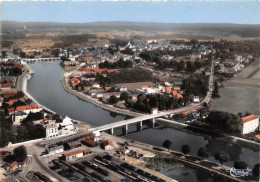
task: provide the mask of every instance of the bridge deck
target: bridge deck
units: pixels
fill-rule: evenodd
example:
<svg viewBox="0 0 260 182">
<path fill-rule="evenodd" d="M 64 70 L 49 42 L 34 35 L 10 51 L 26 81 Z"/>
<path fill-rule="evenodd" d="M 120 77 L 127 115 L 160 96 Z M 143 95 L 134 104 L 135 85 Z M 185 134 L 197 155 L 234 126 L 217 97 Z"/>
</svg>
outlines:
<svg viewBox="0 0 260 182">
<path fill-rule="evenodd" d="M 151 119 L 159 117 L 161 117 L 168 114 L 169 113 L 163 112 L 159 112 L 161 113 L 148 115 L 132 118 L 133 119 L 124 120 L 112 123 L 98 127 L 90 129 L 89 131 L 102 131 L 113 128 L 118 127 L 125 125 L 131 124 L 140 121 Z"/>
</svg>

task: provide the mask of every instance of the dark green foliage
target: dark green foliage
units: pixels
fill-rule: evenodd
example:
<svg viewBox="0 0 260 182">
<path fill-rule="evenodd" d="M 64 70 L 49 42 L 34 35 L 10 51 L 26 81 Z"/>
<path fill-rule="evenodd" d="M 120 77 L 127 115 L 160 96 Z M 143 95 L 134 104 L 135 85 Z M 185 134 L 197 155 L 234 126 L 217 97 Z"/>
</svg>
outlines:
<svg viewBox="0 0 260 182">
<path fill-rule="evenodd" d="M 172 142 L 171 141 L 167 139 L 167 140 L 164 141 L 162 145 L 163 147 L 168 149 L 169 152 L 169 149 L 172 144 Z"/>
<path fill-rule="evenodd" d="M 182 147 L 182 151 L 185 155 L 189 153 L 190 152 L 190 148 L 189 145 L 185 144 L 187 145 L 183 145 Z"/>
<path fill-rule="evenodd" d="M 219 129 L 227 132 L 236 133 L 240 133 L 242 128 L 242 123 L 240 119 L 237 115 L 231 113 L 220 111 L 211 111 L 207 118 L 206 117 L 206 122 L 207 122 L 211 125 L 215 126 Z"/>
<path fill-rule="evenodd" d="M 30 112 L 26 118 L 22 121 L 22 124 L 24 124 L 28 123 L 32 121 L 43 119 L 43 113 L 39 112 L 33 113 Z"/>
<path fill-rule="evenodd" d="M 24 161 L 27 157 L 27 152 L 26 147 L 22 145 L 23 146 L 20 146 L 14 149 L 13 151 L 14 155 L 13 153 L 15 160 L 15 161 L 20 162 L 24 162 Z"/>
<path fill-rule="evenodd" d="M 209 157 L 210 153 L 209 149 L 202 147 L 200 149 L 199 147 L 198 154 L 196 154 L 200 157 L 202 157 L 204 159 Z"/>
<path fill-rule="evenodd" d="M 121 68 L 132 68 L 133 66 L 133 65 L 132 61 L 128 60 L 125 61 L 122 59 L 118 60 L 117 62 L 111 63 L 107 61 L 104 62 L 99 64 L 99 66 L 98 64 L 99 68 L 106 68 L 110 69 Z"/>
<path fill-rule="evenodd" d="M 128 92 L 122 92 L 120 95 L 120 99 L 123 100 L 128 100 L 130 98 Z"/>
<path fill-rule="evenodd" d="M 118 98 L 116 96 L 112 95 L 111 97 L 110 95 L 109 102 L 111 104 L 116 104 L 118 102 Z"/>
<path fill-rule="evenodd" d="M 127 47 L 126 49 L 121 51 L 121 53 L 131 55 L 133 55 L 135 53 L 132 51 L 133 50 Z"/>
<path fill-rule="evenodd" d="M 208 77 L 207 77 L 203 74 L 195 74 L 197 75 L 192 75 L 188 78 L 183 80 L 183 86 L 186 91 L 186 95 L 195 94 L 193 95 L 204 96 L 207 94 L 208 88 Z"/>
<path fill-rule="evenodd" d="M 123 70 L 120 72 L 116 72 L 108 74 L 109 78 L 110 78 L 112 83 L 116 84 L 117 83 L 125 83 L 140 82 L 151 81 L 152 79 L 152 73 L 149 71 L 144 69 L 138 68 L 134 68 L 136 69 L 131 69 Z"/>
<path fill-rule="evenodd" d="M 118 39 L 111 39 L 110 42 L 111 44 L 115 44 L 116 47 L 123 46 L 125 46 L 128 42 L 126 40 Z"/>
<path fill-rule="evenodd" d="M 220 96 L 218 92 L 218 85 L 216 81 L 214 83 L 214 89 L 212 95 L 214 98 L 220 98 Z"/>
<path fill-rule="evenodd" d="M 235 161 L 234 164 L 234 168 L 239 169 L 246 169 L 247 168 L 247 164 L 243 161 Z"/>
<path fill-rule="evenodd" d="M 256 164 L 253 169 L 252 172 L 254 177 L 259 177 L 260 169 L 260 164 Z"/>
<path fill-rule="evenodd" d="M 0 147 L 5 147 L 8 143 L 9 142 L 15 143 L 16 142 L 16 138 L 11 130 L 10 130 L 0 127 Z"/>
<path fill-rule="evenodd" d="M 225 152 L 225 151 L 222 151 L 218 152 L 215 156 L 215 160 L 218 160 L 220 163 L 222 167 L 222 165 L 223 163 L 229 161 L 230 157 L 229 157 L 228 153 Z"/>
</svg>

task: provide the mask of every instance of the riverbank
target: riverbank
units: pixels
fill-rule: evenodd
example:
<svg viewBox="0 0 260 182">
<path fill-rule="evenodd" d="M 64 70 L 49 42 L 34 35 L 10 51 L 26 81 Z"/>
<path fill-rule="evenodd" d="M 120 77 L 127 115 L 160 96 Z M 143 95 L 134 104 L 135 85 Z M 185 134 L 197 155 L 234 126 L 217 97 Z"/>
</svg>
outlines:
<svg viewBox="0 0 260 182">
<path fill-rule="evenodd" d="M 64 90 L 73 95 L 74 95 L 87 102 L 89 102 L 97 106 L 109 111 L 115 112 L 120 114 L 127 115 L 133 117 L 142 116 L 143 114 L 127 110 L 114 107 L 114 106 L 104 104 L 101 102 L 94 99 L 90 96 L 88 96 L 82 93 L 77 92 L 71 89 L 67 84 L 66 79 L 68 77 L 63 76 L 62 79 L 62 83 Z"/>
<path fill-rule="evenodd" d="M 259 151 L 260 147 L 260 144 L 256 142 L 249 140 L 244 139 L 242 138 L 229 135 L 217 132 L 212 130 L 208 130 L 204 128 L 201 128 L 187 124 L 177 122 L 170 120 L 159 118 L 161 119 L 157 119 L 157 121 L 161 126 L 171 128 L 193 134 L 198 135 L 206 135 L 212 137 L 235 144 L 251 149 L 255 151 Z"/>
</svg>

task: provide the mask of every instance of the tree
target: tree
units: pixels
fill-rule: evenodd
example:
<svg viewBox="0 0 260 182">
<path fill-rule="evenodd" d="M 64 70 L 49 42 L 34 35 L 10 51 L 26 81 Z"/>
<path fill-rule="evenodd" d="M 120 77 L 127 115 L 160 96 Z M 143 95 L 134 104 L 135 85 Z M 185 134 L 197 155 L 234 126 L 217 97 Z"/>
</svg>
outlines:
<svg viewBox="0 0 260 182">
<path fill-rule="evenodd" d="M 259 177 L 260 169 L 260 164 L 259 163 L 255 165 L 252 171 L 254 177 Z"/>
<path fill-rule="evenodd" d="M 17 162 L 23 162 L 27 157 L 27 151 L 25 146 L 22 145 L 14 149 L 13 153 L 14 157 Z"/>
<path fill-rule="evenodd" d="M 185 155 L 189 153 L 190 152 L 190 148 L 189 145 L 185 144 L 187 145 L 183 145 L 182 147 L 182 151 Z"/>
<path fill-rule="evenodd" d="M 215 156 L 215 160 L 218 160 L 220 163 L 222 167 L 222 165 L 223 163 L 228 161 L 229 160 L 229 156 L 228 153 L 225 152 L 225 151 L 222 151 L 218 152 Z"/>
<path fill-rule="evenodd" d="M 235 161 L 234 164 L 234 168 L 239 169 L 246 169 L 247 168 L 247 164 L 243 161 Z"/>
<path fill-rule="evenodd" d="M 116 104 L 118 102 L 118 98 L 116 96 L 112 95 L 111 97 L 110 95 L 109 102 L 111 104 Z"/>
<path fill-rule="evenodd" d="M 200 149 L 199 147 L 198 154 L 196 154 L 200 157 L 204 158 L 203 159 L 204 161 L 204 159 L 209 157 L 210 153 L 209 149 L 202 147 Z"/>
<path fill-rule="evenodd" d="M 164 141 L 162 145 L 163 147 L 168 149 L 169 152 L 169 149 L 172 144 L 172 142 L 171 141 L 167 139 L 167 140 Z"/>
<path fill-rule="evenodd" d="M 128 100 L 129 99 L 129 95 L 128 92 L 125 91 L 120 94 L 120 99 L 123 100 Z"/>
</svg>

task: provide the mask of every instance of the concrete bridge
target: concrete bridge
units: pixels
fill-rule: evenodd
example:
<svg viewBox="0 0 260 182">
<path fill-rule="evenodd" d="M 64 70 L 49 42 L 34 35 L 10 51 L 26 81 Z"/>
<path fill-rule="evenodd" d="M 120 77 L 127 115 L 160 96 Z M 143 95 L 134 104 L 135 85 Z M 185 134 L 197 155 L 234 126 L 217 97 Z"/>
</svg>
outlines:
<svg viewBox="0 0 260 182">
<path fill-rule="evenodd" d="M 124 126 L 125 135 L 127 135 L 128 131 L 128 125 L 137 123 L 138 125 L 139 123 L 139 130 L 142 131 L 142 129 L 143 121 L 148 120 L 152 120 L 153 128 L 155 124 L 155 119 L 166 115 L 169 113 L 163 112 L 159 112 L 161 113 L 146 115 L 142 116 L 133 118 L 132 119 L 124 120 L 108 124 L 94 128 L 90 129 L 89 131 L 94 133 L 98 133 L 103 131 L 110 130 L 111 134 L 114 134 L 114 128 L 116 128 Z"/>
<path fill-rule="evenodd" d="M 60 60 L 60 58 L 58 57 L 52 57 L 48 58 L 31 58 L 33 59 L 26 58 L 22 58 L 21 61 L 27 62 L 28 64 L 28 62 L 43 61 L 53 61 Z"/>
</svg>

